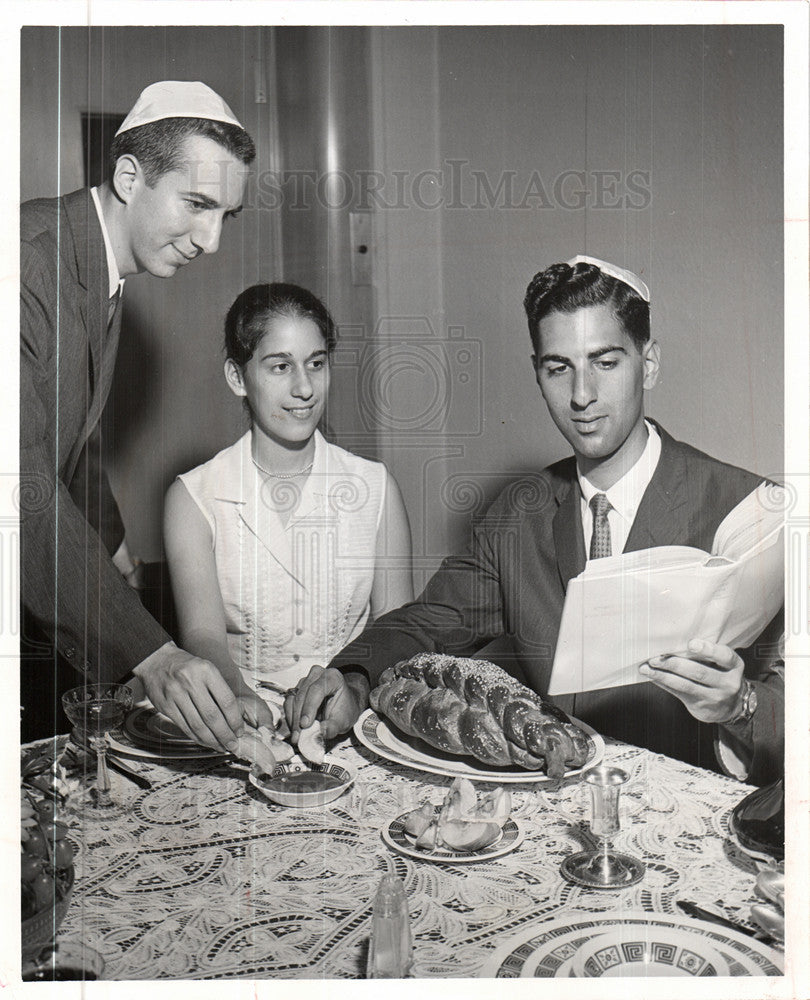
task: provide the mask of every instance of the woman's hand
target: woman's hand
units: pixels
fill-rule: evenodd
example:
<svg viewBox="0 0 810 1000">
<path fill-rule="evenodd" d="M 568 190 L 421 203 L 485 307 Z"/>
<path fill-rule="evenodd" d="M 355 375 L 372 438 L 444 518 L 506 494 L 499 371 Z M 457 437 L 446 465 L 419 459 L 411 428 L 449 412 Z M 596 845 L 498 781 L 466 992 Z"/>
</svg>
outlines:
<svg viewBox="0 0 810 1000">
<path fill-rule="evenodd" d="M 286 696 L 284 706 L 293 744 L 297 744 L 302 730 L 307 728 L 320 716 L 322 733 L 325 739 L 330 739 L 349 730 L 368 704 L 369 685 L 364 675 L 357 673 L 344 674 L 336 669 L 314 665 L 307 676 Z"/>
<path fill-rule="evenodd" d="M 664 655 L 653 657 L 639 668 L 640 673 L 659 687 L 678 697 L 695 718 L 702 722 L 723 724 L 735 718 L 741 709 L 744 664 L 738 654 L 729 647 L 694 638 L 688 644 L 688 656 Z"/>
</svg>

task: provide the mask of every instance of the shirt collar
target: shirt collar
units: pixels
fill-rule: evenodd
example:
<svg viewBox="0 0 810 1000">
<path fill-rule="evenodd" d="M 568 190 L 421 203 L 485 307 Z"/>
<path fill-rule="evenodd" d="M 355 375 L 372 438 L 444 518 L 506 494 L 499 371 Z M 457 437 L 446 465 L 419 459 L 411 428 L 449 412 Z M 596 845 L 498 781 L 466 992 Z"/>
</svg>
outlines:
<svg viewBox="0 0 810 1000">
<path fill-rule="evenodd" d="M 258 470 L 252 458 L 252 430 L 248 429 L 229 455 L 232 474 L 224 473 L 216 487 L 215 499 L 245 504 L 254 495 L 257 483 L 261 483 Z M 328 443 L 319 430 L 314 431 L 314 451 L 312 468 L 302 489 L 302 498 L 321 495 L 326 491 L 330 469 Z"/>
<path fill-rule="evenodd" d="M 577 473 L 583 499 L 587 505 L 593 496 L 600 492 L 604 492 L 612 506 L 623 519 L 632 524 L 644 493 L 656 469 L 661 453 L 661 439 L 654 425 L 645 419 L 647 431 L 647 440 L 644 450 L 635 464 L 609 489 L 605 491 L 597 489 L 584 475 Z"/>
<path fill-rule="evenodd" d="M 102 233 L 106 254 L 109 284 L 109 297 L 112 298 L 118 291 L 123 289 L 124 281 L 120 276 L 117 264 L 103 214 L 97 188 L 92 186 L 91 194 L 96 210 Z"/>
</svg>

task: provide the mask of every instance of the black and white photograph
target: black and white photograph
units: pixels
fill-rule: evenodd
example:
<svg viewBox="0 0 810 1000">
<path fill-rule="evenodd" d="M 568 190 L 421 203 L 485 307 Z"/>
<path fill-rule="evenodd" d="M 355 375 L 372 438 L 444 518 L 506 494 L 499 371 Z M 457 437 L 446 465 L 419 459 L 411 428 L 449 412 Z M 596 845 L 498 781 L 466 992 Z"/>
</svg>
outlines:
<svg viewBox="0 0 810 1000">
<path fill-rule="evenodd" d="M 668 997 L 801 998 L 808 988 L 808 584 L 810 513 L 807 200 L 808 10 L 806 3 L 323 3 L 11 4 L 2 24 L 7 135 L 2 295 L 21 345 L 8 388 L 1 547 L 7 802 L 16 803 L 6 825 L 8 902 L 0 977 L 15 997 L 46 981 L 59 997 L 181 988 L 186 996 L 375 995 L 374 978 L 403 995 Z"/>
</svg>

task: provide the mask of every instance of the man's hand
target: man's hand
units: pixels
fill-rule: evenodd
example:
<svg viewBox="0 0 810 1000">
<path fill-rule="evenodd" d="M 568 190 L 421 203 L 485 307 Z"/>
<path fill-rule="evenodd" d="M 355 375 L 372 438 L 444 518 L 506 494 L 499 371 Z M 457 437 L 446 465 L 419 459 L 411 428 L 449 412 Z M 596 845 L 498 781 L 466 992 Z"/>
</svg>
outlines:
<svg viewBox="0 0 810 1000">
<path fill-rule="evenodd" d="M 344 674 L 335 669 L 314 665 L 305 679 L 294 689 L 288 693 L 285 699 L 285 712 L 290 729 L 292 743 L 297 744 L 302 730 L 313 724 L 320 711 L 321 731 L 325 739 L 330 739 L 349 730 L 368 704 L 369 685 L 364 675 L 360 673 Z"/>
<path fill-rule="evenodd" d="M 640 673 L 659 687 L 678 697 L 695 718 L 702 722 L 723 724 L 734 718 L 741 709 L 744 664 L 738 654 L 729 647 L 694 638 L 688 644 L 688 655 L 663 655 L 652 658 L 639 668 Z"/>
<path fill-rule="evenodd" d="M 250 727 L 257 729 L 263 727 L 275 730 L 276 722 L 280 715 L 274 715 L 266 702 L 257 694 L 245 686 L 245 690 L 237 693 L 237 700 L 242 719 L 246 721 Z"/>
<path fill-rule="evenodd" d="M 231 752 L 235 751 L 237 734 L 243 729 L 242 706 L 216 667 L 207 660 L 193 656 L 171 643 L 167 643 L 135 668 L 133 672 L 143 683 L 148 697 L 155 708 L 173 720 L 189 737 L 202 744 Z"/>
</svg>

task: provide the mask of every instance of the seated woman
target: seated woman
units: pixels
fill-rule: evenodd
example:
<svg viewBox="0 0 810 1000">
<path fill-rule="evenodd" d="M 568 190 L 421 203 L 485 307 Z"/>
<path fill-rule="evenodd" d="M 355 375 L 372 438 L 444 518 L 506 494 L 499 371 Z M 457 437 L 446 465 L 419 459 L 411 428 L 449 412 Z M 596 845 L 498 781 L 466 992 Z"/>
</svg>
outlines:
<svg viewBox="0 0 810 1000">
<path fill-rule="evenodd" d="M 232 392 L 244 400 L 252 422 L 247 434 L 206 463 L 179 477 L 168 490 L 165 509 L 165 542 L 183 647 L 214 662 L 242 702 L 244 717 L 255 726 L 254 691 L 273 702 L 263 683 L 282 690 L 292 687 L 316 664 L 325 664 L 362 631 L 369 619 L 412 600 L 410 528 L 398 485 L 383 465 L 357 456 L 326 441 L 317 428 L 326 407 L 336 330 L 327 308 L 311 293 L 293 284 L 259 284 L 240 293 L 227 314 L 225 378 Z"/>
</svg>

